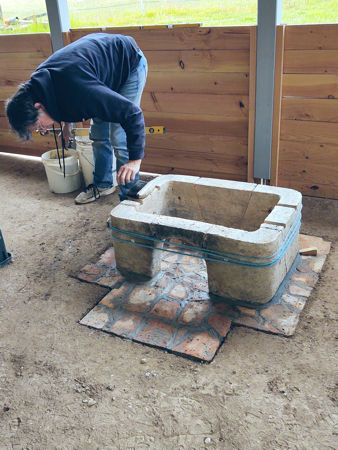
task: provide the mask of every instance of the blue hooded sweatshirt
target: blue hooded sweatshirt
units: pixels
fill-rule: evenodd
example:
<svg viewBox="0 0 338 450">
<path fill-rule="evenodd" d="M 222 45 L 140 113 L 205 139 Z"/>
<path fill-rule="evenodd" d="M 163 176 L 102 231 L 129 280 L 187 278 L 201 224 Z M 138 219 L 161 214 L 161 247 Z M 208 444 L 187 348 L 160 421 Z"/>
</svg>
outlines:
<svg viewBox="0 0 338 450">
<path fill-rule="evenodd" d="M 57 122 L 78 122 L 92 118 L 98 118 L 104 121 L 121 124 L 126 133 L 130 161 L 144 158 L 145 136 L 145 127 L 142 109 L 118 93 L 120 89 L 127 79 L 131 72 L 135 70 L 140 60 L 139 49 L 134 39 L 130 37 L 116 34 L 95 33 L 87 35 L 52 54 L 46 61 L 42 63 L 32 75 L 28 83 L 33 94 L 34 102 L 42 103 L 51 117 Z"/>
</svg>

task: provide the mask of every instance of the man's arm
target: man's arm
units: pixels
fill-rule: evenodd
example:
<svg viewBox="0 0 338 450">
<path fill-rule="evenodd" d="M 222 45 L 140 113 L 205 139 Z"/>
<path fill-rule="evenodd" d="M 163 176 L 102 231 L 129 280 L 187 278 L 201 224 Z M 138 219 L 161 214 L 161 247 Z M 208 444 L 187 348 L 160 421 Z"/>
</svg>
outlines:
<svg viewBox="0 0 338 450">
<path fill-rule="evenodd" d="M 94 83 L 87 88 L 84 100 L 84 117 L 98 118 L 106 122 L 119 123 L 126 133 L 127 139 L 127 147 L 129 154 L 129 159 L 135 161 L 144 158 L 145 136 L 145 127 L 143 114 L 141 108 L 129 100 L 100 83 Z"/>
<path fill-rule="evenodd" d="M 125 164 L 125 165 L 121 166 L 117 174 L 117 180 L 118 184 L 123 185 L 124 185 L 134 180 L 137 173 L 139 172 L 142 159 L 137 159 L 139 160 L 132 160 Z"/>
</svg>

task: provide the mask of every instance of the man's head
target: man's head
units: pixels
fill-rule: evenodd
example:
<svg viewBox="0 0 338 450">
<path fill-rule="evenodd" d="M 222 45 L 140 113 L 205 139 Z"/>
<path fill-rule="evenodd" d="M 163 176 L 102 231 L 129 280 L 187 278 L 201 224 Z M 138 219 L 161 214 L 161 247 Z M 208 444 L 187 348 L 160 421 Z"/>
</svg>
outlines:
<svg viewBox="0 0 338 450">
<path fill-rule="evenodd" d="M 31 138 L 32 131 L 44 131 L 53 124 L 54 120 L 50 117 L 45 108 L 41 103 L 35 103 L 28 85 L 26 83 L 20 85 L 18 90 L 6 103 L 6 113 L 11 127 L 19 136 L 22 140 L 30 140 Z"/>
</svg>

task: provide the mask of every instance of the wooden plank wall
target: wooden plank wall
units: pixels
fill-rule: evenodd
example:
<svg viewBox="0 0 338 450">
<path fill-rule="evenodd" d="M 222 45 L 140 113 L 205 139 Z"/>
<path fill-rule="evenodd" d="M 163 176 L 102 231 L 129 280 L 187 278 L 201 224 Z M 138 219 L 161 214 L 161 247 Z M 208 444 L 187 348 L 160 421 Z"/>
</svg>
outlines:
<svg viewBox="0 0 338 450">
<path fill-rule="evenodd" d="M 338 24 L 330 25 L 311 25 L 287 26 L 285 30 L 284 55 L 284 64 L 282 86 L 282 99 L 279 152 L 278 185 L 297 189 L 307 195 L 331 198 L 338 198 Z"/>
<path fill-rule="evenodd" d="M 1 35 L 0 38 L 0 151 L 5 151 L 11 153 L 15 153 L 33 155 L 40 155 L 54 146 L 51 137 L 39 137 L 30 142 L 24 143 L 18 139 L 15 135 L 9 132 L 9 125 L 5 113 L 5 100 L 11 96 L 17 89 L 18 84 L 27 80 L 38 65 L 46 59 L 52 52 L 51 41 L 49 33 L 39 33 L 27 35 L 23 34 L 13 35 Z"/>
<path fill-rule="evenodd" d="M 105 32 L 117 32 L 133 36 L 146 56 L 149 66 L 149 74 L 142 100 L 142 106 L 145 116 L 146 126 L 163 126 L 167 129 L 165 135 L 148 135 L 146 142 L 146 156 L 142 166 L 142 170 L 160 173 L 175 173 L 241 180 L 247 180 L 249 75 L 250 27 L 223 27 L 219 28 L 180 27 L 169 29 L 155 29 L 129 30 L 105 29 Z M 94 29 L 75 29 L 70 31 L 70 40 L 73 41 L 90 32 L 99 31 Z"/>
<path fill-rule="evenodd" d="M 142 104 L 147 126 L 166 126 L 166 135 L 147 135 L 146 157 L 142 169 L 159 173 L 178 173 L 241 180 L 247 180 L 248 150 L 253 149 L 248 142 L 248 129 L 252 141 L 254 117 L 254 39 L 256 27 L 184 28 L 169 29 L 106 29 L 105 32 L 119 32 L 134 36 L 147 57 L 150 69 Z M 277 117 L 271 181 L 275 184 L 300 190 L 304 194 L 338 199 L 337 163 L 338 159 L 338 25 L 327 25 L 285 26 L 279 40 L 277 53 L 283 56 L 277 71 L 281 84 L 282 98 L 275 97 Z M 38 155 L 55 146 L 51 137 L 40 137 L 29 143 L 22 143 L 9 133 L 4 111 L 4 102 L 16 89 L 17 84 L 26 80 L 39 63 L 52 53 L 49 33 L 29 35 L 0 36 L 0 151 Z M 71 42 L 88 33 L 100 31 L 100 29 L 75 29 L 65 35 L 65 42 Z"/>
</svg>

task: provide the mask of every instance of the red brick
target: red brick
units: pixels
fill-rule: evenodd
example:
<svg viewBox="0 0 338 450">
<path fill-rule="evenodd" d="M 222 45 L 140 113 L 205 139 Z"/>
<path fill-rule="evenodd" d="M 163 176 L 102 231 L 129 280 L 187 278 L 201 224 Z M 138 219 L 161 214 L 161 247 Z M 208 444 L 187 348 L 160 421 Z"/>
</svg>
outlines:
<svg viewBox="0 0 338 450">
<path fill-rule="evenodd" d="M 241 314 L 247 315 L 250 316 L 256 316 L 257 312 L 257 310 L 256 309 L 246 308 L 248 307 L 237 306 L 237 308 Z"/>
<path fill-rule="evenodd" d="M 201 322 L 206 316 L 210 308 L 209 303 L 196 303 L 198 302 L 192 303 L 189 302 L 184 309 L 178 318 L 178 322 L 180 323 L 192 325 L 197 325 L 201 323 Z"/>
<path fill-rule="evenodd" d="M 197 270 L 200 270 L 200 266 L 195 264 L 180 264 L 179 267 L 180 271 L 184 274 L 194 272 Z"/>
<path fill-rule="evenodd" d="M 142 321 L 142 317 L 139 315 L 129 312 L 128 312 L 118 319 L 108 330 L 108 327 L 105 331 L 111 332 L 118 335 L 123 337 L 132 338 L 134 334 L 136 329 Z"/>
<path fill-rule="evenodd" d="M 174 335 L 175 331 L 175 326 L 165 324 L 159 320 L 153 319 L 147 322 L 143 328 L 134 338 L 135 340 L 152 345 L 166 348 L 169 342 Z"/>
<path fill-rule="evenodd" d="M 269 323 L 270 322 L 264 322 L 260 327 L 262 330 L 276 334 L 280 334 L 280 331 Z"/>
<path fill-rule="evenodd" d="M 175 299 L 182 300 L 188 297 L 188 290 L 186 285 L 181 284 L 177 284 L 171 290 L 168 295 L 171 297 Z"/>
<path fill-rule="evenodd" d="M 233 318 L 233 323 L 237 325 L 241 325 L 256 329 L 260 329 L 260 320 L 261 320 L 259 316 L 255 317 L 244 316 L 240 316 L 234 319 Z"/>
<path fill-rule="evenodd" d="M 131 311 L 145 312 L 145 311 L 149 310 L 152 303 L 160 293 L 159 289 L 155 287 L 148 287 L 136 286 L 129 296 L 126 303 L 123 305 L 124 309 Z"/>
<path fill-rule="evenodd" d="M 162 278 L 158 278 L 154 284 L 154 286 L 156 286 L 160 288 L 165 289 L 167 287 L 170 280 L 168 277 L 164 276 L 160 277 Z"/>
<path fill-rule="evenodd" d="M 289 291 L 292 295 L 308 297 L 310 296 L 311 292 L 312 289 L 307 289 L 294 284 L 290 284 L 289 287 Z"/>
<path fill-rule="evenodd" d="M 306 265 L 316 273 L 318 273 L 321 271 L 326 259 L 326 255 L 319 255 L 321 256 L 314 257 L 310 257 L 305 260 Z"/>
<path fill-rule="evenodd" d="M 200 280 L 202 281 L 194 282 L 193 284 L 193 288 L 196 289 L 209 293 L 209 288 L 207 280 Z"/>
<path fill-rule="evenodd" d="M 330 249 L 331 243 L 323 240 L 322 238 L 313 236 L 309 236 L 301 234 L 299 236 L 299 247 L 301 248 L 316 247 L 318 250 L 318 255 L 323 254 L 327 255 L 330 251 Z"/>
<path fill-rule="evenodd" d="M 201 276 L 195 273 L 189 273 L 191 274 L 187 275 L 187 279 L 197 280 L 201 280 Z"/>
<path fill-rule="evenodd" d="M 114 289 L 109 292 L 101 301 L 99 304 L 102 304 L 109 307 L 114 308 L 114 307 L 122 302 L 130 286 L 126 283 L 123 285 L 118 289 Z"/>
<path fill-rule="evenodd" d="M 173 263 L 177 263 L 180 255 L 173 253 L 168 252 L 164 258 L 163 257 L 163 261 Z"/>
<path fill-rule="evenodd" d="M 160 265 L 160 269 L 163 271 L 167 270 L 170 266 L 171 265 L 167 262 L 163 261 L 161 261 Z"/>
<path fill-rule="evenodd" d="M 306 303 L 306 298 L 302 297 L 293 296 L 289 294 L 285 293 L 284 293 L 281 298 L 281 301 L 285 303 L 294 307 L 300 311 L 302 311 Z"/>
<path fill-rule="evenodd" d="M 99 306 L 95 306 L 80 322 L 80 324 L 89 326 L 98 329 L 102 329 L 108 320 L 109 320 L 109 316 L 107 312 L 103 312 L 102 310 Z"/>
<path fill-rule="evenodd" d="M 306 273 L 313 274 L 313 270 L 309 267 L 306 265 L 306 261 L 303 258 L 302 262 L 303 263 L 298 266 L 297 267 L 297 272 L 304 273 Z"/>
<path fill-rule="evenodd" d="M 189 301 L 192 302 L 199 302 L 201 301 L 206 302 L 210 302 L 209 293 L 207 292 L 196 289 L 195 289 L 190 292 L 190 296 Z"/>
<path fill-rule="evenodd" d="M 229 331 L 232 323 L 231 319 L 222 315 L 213 313 L 212 315 L 211 313 L 208 319 L 208 324 L 214 328 L 222 337 L 225 337 Z"/>
<path fill-rule="evenodd" d="M 213 312 L 217 312 L 228 316 L 238 316 L 238 312 L 229 304 L 225 302 L 219 302 L 215 303 L 212 303 L 211 310 Z"/>
<path fill-rule="evenodd" d="M 180 303 L 179 303 L 175 301 L 169 301 L 164 299 L 160 299 L 152 309 L 150 313 L 160 317 L 168 320 L 172 320 L 174 318 L 178 311 L 180 307 Z"/>
<path fill-rule="evenodd" d="M 89 282 L 94 282 L 106 273 L 106 269 L 102 267 L 98 267 L 92 264 L 87 265 L 81 269 L 81 271 L 78 276 L 79 279 L 82 280 Z"/>
<path fill-rule="evenodd" d="M 189 335 L 184 341 L 172 348 L 173 351 L 186 354 L 206 361 L 211 361 L 215 354 L 221 343 L 219 339 L 215 336 L 213 336 L 208 333 L 204 331 L 205 332 L 196 332 Z"/>
<path fill-rule="evenodd" d="M 118 275 L 114 276 L 105 276 L 99 279 L 98 284 L 102 286 L 112 288 L 117 284 L 124 281 L 126 279 L 121 275 Z"/>
<path fill-rule="evenodd" d="M 97 263 L 99 265 L 104 265 L 111 268 L 115 268 L 116 266 L 115 251 L 113 247 L 111 247 L 103 253 Z"/>
<path fill-rule="evenodd" d="M 196 265 L 197 263 L 199 266 L 201 259 L 193 256 L 184 255 L 181 260 L 180 263 L 187 264 L 192 264 Z"/>
<path fill-rule="evenodd" d="M 261 311 L 261 316 L 269 321 L 274 326 L 283 334 L 289 336 L 293 334 L 297 325 L 299 318 L 299 313 L 291 311 L 283 304 L 278 304 L 269 307 Z"/>
<path fill-rule="evenodd" d="M 314 287 L 314 286 L 316 283 L 318 278 L 317 276 L 313 276 L 302 273 L 297 273 L 297 272 L 291 276 L 292 280 L 298 283 L 301 283 L 309 287 Z"/>
<path fill-rule="evenodd" d="M 125 283 L 121 285 L 118 289 L 113 289 L 107 294 L 105 298 L 107 298 L 111 299 L 111 301 L 115 303 L 124 299 L 127 293 L 130 288 L 130 284 L 126 282 Z"/>
</svg>

